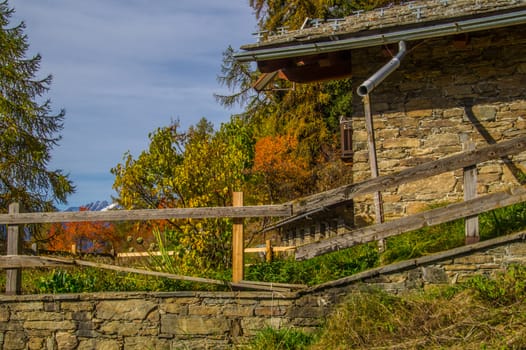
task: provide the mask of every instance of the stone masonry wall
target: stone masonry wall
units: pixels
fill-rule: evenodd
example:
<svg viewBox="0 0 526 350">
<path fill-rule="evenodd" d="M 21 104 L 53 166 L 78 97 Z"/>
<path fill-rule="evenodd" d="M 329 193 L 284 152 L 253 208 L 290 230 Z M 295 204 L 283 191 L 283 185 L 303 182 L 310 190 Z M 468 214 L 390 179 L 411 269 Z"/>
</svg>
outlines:
<svg viewBox="0 0 526 350">
<path fill-rule="evenodd" d="M 301 313 L 295 315 L 288 310 L 295 299 L 295 295 L 287 294 L 244 292 L 175 292 L 171 293 L 109 293 L 89 294 L 43 295 L 0 297 L 0 349 L 141 349 L 230 349 L 233 343 L 243 342 L 260 330 L 267 326 L 279 327 L 318 324 L 318 320 L 312 321 L 310 317 L 302 317 Z"/>
<path fill-rule="evenodd" d="M 526 25 L 494 30 L 408 43 L 408 52 L 400 67 L 370 94 L 375 131 L 379 171 L 380 175 L 390 174 L 421 163 L 442 158 L 461 151 L 463 141 L 474 141 L 478 147 L 514 138 L 526 133 Z M 402 185 L 383 194 L 386 216 L 397 217 L 421 211 L 430 203 L 455 201 L 462 198 L 462 171 L 455 171 L 413 183 Z M 498 191 L 519 183 L 526 163 L 526 153 L 512 158 L 512 163 L 506 165 L 501 161 L 484 163 L 478 166 L 478 194 Z M 362 101 L 358 95 L 354 97 L 353 115 L 354 183 L 370 177 L 367 144 Z M 382 46 L 352 51 L 352 62 L 354 90 L 392 57 Z M 364 221 L 372 221 L 372 200 L 363 198 L 356 201 L 356 211 Z M 399 48 L 392 46 L 391 50 L 394 55 Z"/>
<path fill-rule="evenodd" d="M 319 327 L 330 313 L 334 306 L 343 301 L 350 292 L 367 284 L 396 293 L 437 284 L 457 283 L 475 274 L 492 275 L 505 270 L 510 264 L 526 264 L 526 232 L 459 248 L 455 250 L 383 267 L 345 278 L 330 284 L 320 285 L 298 293 L 258 292 L 178 292 L 152 293 L 110 293 L 47 295 L 0 296 L 0 349 L 42 349 L 46 350 L 89 349 L 232 349 L 235 344 L 245 343 L 259 331 L 268 326 L 276 328 L 297 328 L 307 331 Z"/>
<path fill-rule="evenodd" d="M 505 272 L 510 265 L 526 265 L 526 233 L 522 232 L 508 237 L 500 238 L 454 249 L 448 252 L 435 254 L 410 261 L 406 261 L 375 269 L 339 280 L 335 283 L 330 283 L 312 288 L 307 297 L 328 307 L 342 302 L 350 292 L 357 289 L 372 288 L 382 289 L 391 293 L 397 294 L 417 289 L 425 289 L 439 285 L 452 285 L 463 282 L 476 275 L 481 275 L 494 278 L 497 274 Z"/>
</svg>

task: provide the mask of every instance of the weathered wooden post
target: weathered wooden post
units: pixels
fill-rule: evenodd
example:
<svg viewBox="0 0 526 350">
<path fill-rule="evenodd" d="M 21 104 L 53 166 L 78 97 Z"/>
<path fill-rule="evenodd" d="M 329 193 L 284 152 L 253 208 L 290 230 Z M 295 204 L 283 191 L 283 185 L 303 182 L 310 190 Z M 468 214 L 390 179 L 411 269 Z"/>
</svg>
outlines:
<svg viewBox="0 0 526 350">
<path fill-rule="evenodd" d="M 466 201 L 477 197 L 477 165 L 472 165 L 464 168 L 463 176 L 464 188 L 464 200 Z M 465 218 L 465 243 L 470 244 L 479 242 L 480 238 L 479 231 L 479 224 L 478 215 L 470 216 Z M 464 151 L 470 151 L 475 150 L 475 143 L 472 141 L 463 141 L 463 147 Z"/>
<path fill-rule="evenodd" d="M 371 178 L 377 178 L 379 175 L 377 160 L 375 137 L 372 116 L 371 106 L 369 94 L 366 94 L 363 98 L 366 132 L 367 130 L 369 160 L 371 171 Z M 384 213 L 382 195 L 380 191 L 374 193 L 375 219 L 376 224 L 380 224 L 384 222 Z M 385 251 L 385 240 L 381 238 L 378 242 L 378 247 L 380 252 Z"/>
<path fill-rule="evenodd" d="M 22 239 L 22 234 L 20 231 L 20 225 L 8 225 L 7 238 L 7 255 L 19 255 L 21 251 Z M 21 294 L 21 268 L 16 268 L 14 269 L 6 269 L 6 294 L 10 295 Z M 16 214 L 20 213 L 20 207 L 19 203 L 11 203 L 9 206 L 9 214 Z"/>
<path fill-rule="evenodd" d="M 273 260 L 273 249 L 272 245 L 271 240 L 266 240 L 265 254 L 266 260 L 267 263 L 271 263 Z"/>
<path fill-rule="evenodd" d="M 244 274 L 244 250 L 243 227 L 243 218 L 233 218 L 233 236 L 232 247 L 233 245 L 232 262 L 232 282 L 237 283 L 243 280 Z M 243 192 L 233 192 L 233 207 L 239 207 L 243 206 Z"/>
</svg>

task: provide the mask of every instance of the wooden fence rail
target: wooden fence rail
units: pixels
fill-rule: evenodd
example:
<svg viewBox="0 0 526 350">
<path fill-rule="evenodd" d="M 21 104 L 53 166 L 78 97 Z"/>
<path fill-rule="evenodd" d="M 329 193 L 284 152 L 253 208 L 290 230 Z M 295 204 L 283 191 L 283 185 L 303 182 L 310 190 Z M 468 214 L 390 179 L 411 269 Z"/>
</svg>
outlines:
<svg viewBox="0 0 526 350">
<path fill-rule="evenodd" d="M 331 238 L 298 246 L 296 250 L 296 260 L 304 260 L 333 251 L 350 247 L 357 244 L 381 240 L 388 237 L 420 228 L 450 221 L 457 219 L 466 218 L 466 243 L 473 243 L 479 240 L 477 215 L 483 212 L 512 204 L 526 201 L 523 188 L 514 189 L 512 194 L 508 193 L 499 193 L 477 198 L 476 193 L 477 183 L 476 168 L 478 164 L 489 160 L 502 159 L 509 162 L 508 156 L 513 155 L 526 151 L 526 135 L 507 141 L 477 149 L 469 142 L 465 143 L 466 151 L 434 161 L 421 164 L 399 172 L 374 178 L 358 183 L 342 186 L 338 188 L 296 200 L 288 203 L 292 206 L 294 215 L 279 221 L 265 230 L 268 231 L 310 216 L 320 211 L 339 206 L 352 201 L 356 196 L 379 192 L 399 185 L 419 180 L 451 171 L 463 169 L 464 173 L 464 180 L 465 202 L 454 204 L 450 206 L 406 217 L 390 222 L 348 231 Z"/>
<path fill-rule="evenodd" d="M 498 208 L 526 201 L 526 188 L 519 187 L 507 192 L 500 192 L 484 196 L 458 203 L 401 218 L 396 220 L 349 231 L 340 235 L 320 241 L 296 247 L 296 260 L 304 260 L 312 258 L 316 256 L 351 247 L 355 245 L 375 241 L 425 227 L 432 226 L 475 215 Z"/>
<path fill-rule="evenodd" d="M 0 214 L 0 224 L 14 225 L 19 224 L 53 223 L 70 222 L 87 222 L 100 221 L 104 222 L 119 221 L 134 221 L 153 220 L 174 219 L 191 218 L 195 219 L 210 218 L 237 218 L 260 217 L 283 217 L 292 215 L 292 206 L 288 204 L 276 205 L 249 206 L 239 207 L 213 207 L 191 208 L 146 209 L 138 210 L 120 210 L 98 211 L 62 212 L 28 213 L 22 213 Z"/>
<path fill-rule="evenodd" d="M 434 161 L 424 163 L 402 171 L 370 179 L 362 182 L 345 185 L 334 189 L 299 199 L 286 203 L 292 206 L 293 216 L 278 222 L 266 230 L 269 230 L 281 225 L 286 224 L 310 215 L 327 208 L 345 204 L 353 200 L 356 196 L 378 192 L 403 184 L 423 179 L 450 171 L 471 167 L 486 161 L 497 159 L 516 154 L 526 151 L 526 136 L 514 138 L 514 139 L 474 150 L 467 151 Z"/>
<path fill-rule="evenodd" d="M 195 282 L 225 285 L 226 281 L 222 281 L 169 274 L 139 269 L 134 269 L 104 264 L 100 264 L 79 260 L 65 260 L 25 256 L 19 255 L 21 246 L 20 242 L 19 225 L 30 224 L 99 221 L 103 222 L 120 221 L 135 221 L 191 218 L 195 219 L 214 218 L 232 218 L 234 222 L 234 235 L 233 254 L 234 258 L 232 282 L 227 285 L 240 288 L 244 286 L 240 283 L 243 279 L 243 218 L 252 217 L 265 217 L 288 216 L 292 214 L 291 205 L 286 204 L 278 205 L 243 206 L 241 192 L 234 192 L 235 206 L 231 207 L 174 208 L 164 209 L 130 210 L 115 210 L 100 212 L 91 211 L 67 212 L 22 213 L 17 203 L 10 205 L 9 214 L 0 214 L 0 224 L 8 224 L 8 245 L 7 256 L 0 257 L 0 268 L 5 269 L 7 273 L 6 286 L 6 294 L 21 294 L 21 268 L 34 267 L 50 267 L 62 264 L 73 264 L 129 272 L 139 273 Z M 258 286 L 250 287 L 254 289 L 266 289 L 270 287 Z"/>
</svg>

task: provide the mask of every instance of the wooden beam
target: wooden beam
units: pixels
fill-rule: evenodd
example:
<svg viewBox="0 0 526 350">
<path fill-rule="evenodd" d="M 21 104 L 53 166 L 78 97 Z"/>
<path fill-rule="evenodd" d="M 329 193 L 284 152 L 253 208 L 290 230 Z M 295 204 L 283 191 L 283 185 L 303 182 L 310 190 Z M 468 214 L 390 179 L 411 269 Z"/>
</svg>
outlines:
<svg viewBox="0 0 526 350">
<path fill-rule="evenodd" d="M 72 262 L 68 263 L 60 262 L 54 260 L 50 260 L 44 257 L 37 256 L 17 255 L 8 255 L 4 256 L 0 256 L 0 269 L 9 269 L 32 268 L 40 268 L 63 266 L 72 264 Z"/>
<path fill-rule="evenodd" d="M 299 199 L 286 203 L 292 205 L 293 217 L 280 221 L 269 228 L 267 230 L 295 221 L 297 218 L 304 217 L 328 207 L 342 205 L 349 202 L 356 196 L 381 191 L 403 184 L 437 175 L 446 172 L 451 171 L 475 165 L 489 160 L 498 159 L 507 155 L 513 155 L 526 151 L 526 136 L 522 136 L 517 138 L 471 151 L 464 152 L 434 161 L 426 163 L 388 175 L 384 175 L 376 178 L 357 183 L 345 185 L 334 189 Z"/>
<path fill-rule="evenodd" d="M 476 198 L 468 201 L 452 204 L 442 208 L 438 208 L 381 224 L 366 227 L 350 231 L 332 238 L 296 247 L 296 260 L 304 260 L 357 245 L 401 234 L 410 231 L 451 221 L 469 216 L 475 215 L 498 208 L 526 201 L 526 189 L 522 187 L 518 187 L 506 192 L 500 192 Z"/>
<path fill-rule="evenodd" d="M 526 238 L 526 231 L 516 233 L 499 237 L 473 244 L 463 246 L 413 259 L 403 261 L 371 269 L 335 280 L 316 285 L 307 289 L 304 293 L 314 293 L 329 288 L 333 288 L 341 286 L 345 286 L 365 279 L 372 278 L 391 273 L 414 268 L 423 265 L 447 259 L 451 259 L 458 256 L 468 254 L 492 247 L 516 241 L 524 241 Z"/>
<path fill-rule="evenodd" d="M 287 292 L 291 289 L 301 289 L 306 286 L 300 285 L 292 285 L 276 283 L 267 283 L 247 281 L 241 281 L 238 283 L 231 283 L 227 281 L 197 277 L 186 276 L 167 273 L 126 267 L 81 260 L 50 257 L 31 256 L 20 255 L 16 256 L 0 256 L 0 269 L 9 268 L 55 267 L 60 266 L 77 265 L 129 273 L 134 273 L 152 276 L 198 283 L 221 285 L 236 289 L 247 289 L 263 291 L 274 291 Z"/>
<path fill-rule="evenodd" d="M 191 208 L 150 209 L 134 210 L 85 211 L 75 212 L 57 212 L 35 213 L 11 214 L 0 214 L 0 224 L 23 224 L 46 223 L 75 222 L 86 222 L 101 221 L 105 222 L 116 221 L 132 221 L 173 219 L 192 218 L 200 219 L 205 218 L 234 218 L 257 217 L 289 216 L 293 213 L 290 205 L 284 204 L 282 205 L 247 206 L 239 207 L 213 207 Z"/>
<path fill-rule="evenodd" d="M 273 259 L 273 256 L 274 254 L 271 240 L 266 240 L 265 254 L 266 260 L 267 263 L 271 263 Z"/>
<path fill-rule="evenodd" d="M 7 240 L 7 255 L 19 255 L 21 251 L 22 241 L 22 235 L 19 225 L 8 225 Z M 6 269 L 6 295 L 15 295 L 21 293 L 21 287 L 22 271 L 20 268 Z M 15 215 L 21 212 L 19 203 L 11 203 L 9 206 L 9 215 Z"/>
<path fill-rule="evenodd" d="M 237 283 L 243 280 L 244 274 L 244 248 L 243 225 L 243 218 L 234 218 L 233 228 L 232 247 L 232 282 Z M 243 207 L 243 192 L 233 192 L 233 207 Z"/>
<path fill-rule="evenodd" d="M 463 172 L 464 196 L 465 201 L 473 199 L 477 197 L 477 165 L 473 165 L 464 168 Z M 480 240 L 479 229 L 479 224 L 478 215 L 474 215 L 465 218 L 465 244 L 472 244 L 477 242 Z M 467 141 L 463 143 L 464 150 L 471 151 L 475 149 L 475 143 L 471 141 Z"/>
<path fill-rule="evenodd" d="M 267 247 L 252 247 L 250 248 L 245 248 L 244 251 L 246 253 L 266 253 L 267 249 Z M 275 252 L 281 252 L 293 250 L 297 247 L 295 246 L 277 246 L 279 247 L 272 246 L 272 251 Z"/>
<path fill-rule="evenodd" d="M 126 258 L 139 257 L 158 256 L 162 256 L 163 252 L 158 251 L 154 251 L 152 252 L 133 252 L 119 253 L 117 254 L 117 258 Z M 173 251 L 167 251 L 166 254 L 171 256 L 175 254 L 177 252 Z"/>
<path fill-rule="evenodd" d="M 185 281 L 201 283 L 221 285 L 227 285 L 226 281 L 196 277 L 186 276 L 154 271 L 133 268 L 93 262 L 81 260 L 73 260 L 74 264 L 82 266 L 87 266 L 97 268 L 112 270 L 122 272 L 136 273 L 140 274 L 166 278 Z"/>
</svg>

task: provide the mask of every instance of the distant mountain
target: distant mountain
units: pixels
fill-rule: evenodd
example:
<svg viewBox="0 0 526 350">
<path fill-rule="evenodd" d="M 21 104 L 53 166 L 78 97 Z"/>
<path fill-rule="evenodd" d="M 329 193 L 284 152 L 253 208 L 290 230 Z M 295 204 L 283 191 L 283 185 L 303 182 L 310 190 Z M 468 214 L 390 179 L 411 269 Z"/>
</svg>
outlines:
<svg viewBox="0 0 526 350">
<path fill-rule="evenodd" d="M 111 203 L 111 205 L 108 201 L 105 200 L 101 201 L 97 201 L 89 203 L 85 205 L 80 206 L 90 211 L 104 211 L 112 209 L 118 206 L 117 205 L 116 203 Z M 79 211 L 81 207 L 68 207 L 68 208 L 63 211 L 69 212 L 72 212 Z"/>
</svg>

